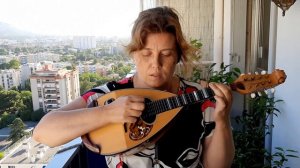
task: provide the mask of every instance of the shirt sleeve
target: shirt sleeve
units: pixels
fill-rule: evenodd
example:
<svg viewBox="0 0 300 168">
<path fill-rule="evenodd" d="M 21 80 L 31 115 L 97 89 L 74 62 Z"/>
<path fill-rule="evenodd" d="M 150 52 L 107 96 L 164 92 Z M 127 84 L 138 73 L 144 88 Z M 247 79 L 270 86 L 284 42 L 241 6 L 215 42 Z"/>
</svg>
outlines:
<svg viewBox="0 0 300 168">
<path fill-rule="evenodd" d="M 80 96 L 87 102 L 88 100 L 88 98 L 94 94 L 96 93 L 94 92 L 91 91 L 87 92 Z"/>
</svg>

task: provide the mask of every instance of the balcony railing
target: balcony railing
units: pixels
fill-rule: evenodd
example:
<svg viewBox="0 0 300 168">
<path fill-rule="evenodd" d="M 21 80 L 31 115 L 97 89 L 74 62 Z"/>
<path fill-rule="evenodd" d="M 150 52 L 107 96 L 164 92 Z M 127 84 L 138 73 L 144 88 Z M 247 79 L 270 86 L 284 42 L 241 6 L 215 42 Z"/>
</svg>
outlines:
<svg viewBox="0 0 300 168">
<path fill-rule="evenodd" d="M 57 153 L 53 158 L 48 164 L 46 167 L 47 168 L 86 168 L 87 166 L 86 158 L 82 144 L 80 138 L 78 138 L 64 145 L 64 148 L 63 148 L 59 151 Z"/>
<path fill-rule="evenodd" d="M 57 153 L 53 158 L 48 164 L 45 168 L 107 168 L 104 156 L 94 153 L 90 151 L 86 148 L 84 146 L 82 143 L 80 138 L 78 138 L 64 145 L 64 148 L 57 152 Z"/>
</svg>

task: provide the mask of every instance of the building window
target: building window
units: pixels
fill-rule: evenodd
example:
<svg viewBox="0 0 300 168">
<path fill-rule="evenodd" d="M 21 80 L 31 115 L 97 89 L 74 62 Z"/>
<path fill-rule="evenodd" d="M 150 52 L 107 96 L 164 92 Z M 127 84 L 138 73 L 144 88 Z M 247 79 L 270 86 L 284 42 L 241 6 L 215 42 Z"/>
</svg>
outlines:
<svg viewBox="0 0 300 168">
<path fill-rule="evenodd" d="M 40 83 L 40 79 L 37 79 L 37 83 Z"/>
<path fill-rule="evenodd" d="M 41 101 L 39 104 L 40 109 L 41 108 L 43 108 L 43 103 Z"/>
</svg>

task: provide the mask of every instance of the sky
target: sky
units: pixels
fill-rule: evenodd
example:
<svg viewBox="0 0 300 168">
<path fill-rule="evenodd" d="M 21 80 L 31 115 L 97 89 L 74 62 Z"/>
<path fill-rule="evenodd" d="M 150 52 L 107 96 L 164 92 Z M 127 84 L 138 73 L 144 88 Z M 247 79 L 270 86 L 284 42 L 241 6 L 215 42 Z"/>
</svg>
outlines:
<svg viewBox="0 0 300 168">
<path fill-rule="evenodd" d="M 133 23 L 137 17 L 140 10 L 139 4 L 140 0 L 0 0 L 0 22 L 7 23 L 19 29 L 45 35 L 81 35 L 104 36 L 112 36 L 129 37 Z"/>
</svg>

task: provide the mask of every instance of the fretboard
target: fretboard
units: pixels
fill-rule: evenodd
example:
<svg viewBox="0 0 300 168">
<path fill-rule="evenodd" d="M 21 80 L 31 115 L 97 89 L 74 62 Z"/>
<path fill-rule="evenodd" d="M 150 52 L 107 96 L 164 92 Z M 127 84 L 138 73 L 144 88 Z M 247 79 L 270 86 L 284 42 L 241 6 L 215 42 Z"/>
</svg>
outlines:
<svg viewBox="0 0 300 168">
<path fill-rule="evenodd" d="M 167 98 L 153 101 L 147 102 L 145 104 L 146 107 L 142 115 L 142 118 L 147 118 L 156 115 L 160 113 L 174 109 L 180 107 L 187 105 L 188 105 L 203 101 L 214 97 L 214 93 L 210 88 L 207 88 L 195 91 L 194 91 L 190 93 L 180 95 Z"/>
</svg>

